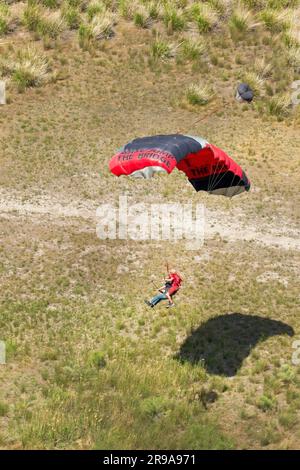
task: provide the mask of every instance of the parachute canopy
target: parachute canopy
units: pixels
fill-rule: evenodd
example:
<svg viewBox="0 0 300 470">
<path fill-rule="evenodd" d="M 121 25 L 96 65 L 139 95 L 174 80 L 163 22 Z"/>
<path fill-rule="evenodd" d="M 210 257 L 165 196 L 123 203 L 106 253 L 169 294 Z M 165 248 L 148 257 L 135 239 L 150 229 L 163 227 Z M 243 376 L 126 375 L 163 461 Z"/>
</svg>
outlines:
<svg viewBox="0 0 300 470">
<path fill-rule="evenodd" d="M 218 194 L 231 197 L 250 189 L 250 182 L 241 167 L 222 150 L 199 137 L 177 134 L 170 135 L 158 135 L 134 139 L 119 150 L 111 159 L 109 165 L 111 171 L 115 176 L 126 175 L 143 178 L 151 178 L 155 173 L 162 172 L 171 173 L 175 167 L 184 172 L 196 191 L 202 190 L 214 194 Z"/>
</svg>

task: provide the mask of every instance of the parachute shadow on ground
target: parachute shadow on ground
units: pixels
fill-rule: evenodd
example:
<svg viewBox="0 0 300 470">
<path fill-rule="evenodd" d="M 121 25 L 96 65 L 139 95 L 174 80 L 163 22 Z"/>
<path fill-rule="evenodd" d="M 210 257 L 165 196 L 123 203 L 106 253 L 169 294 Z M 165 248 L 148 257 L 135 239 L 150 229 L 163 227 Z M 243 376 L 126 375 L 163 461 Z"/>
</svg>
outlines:
<svg viewBox="0 0 300 470">
<path fill-rule="evenodd" d="M 185 340 L 175 358 L 182 362 L 189 362 L 195 365 L 201 363 L 203 364 L 208 373 L 227 376 L 234 376 L 242 365 L 243 361 L 249 354 L 258 342 L 262 341 L 272 336 L 286 334 L 290 336 L 294 336 L 294 331 L 292 327 L 285 323 L 256 315 L 247 315 L 239 313 L 230 313 L 217 316 L 211 319 L 193 331 Z"/>
</svg>

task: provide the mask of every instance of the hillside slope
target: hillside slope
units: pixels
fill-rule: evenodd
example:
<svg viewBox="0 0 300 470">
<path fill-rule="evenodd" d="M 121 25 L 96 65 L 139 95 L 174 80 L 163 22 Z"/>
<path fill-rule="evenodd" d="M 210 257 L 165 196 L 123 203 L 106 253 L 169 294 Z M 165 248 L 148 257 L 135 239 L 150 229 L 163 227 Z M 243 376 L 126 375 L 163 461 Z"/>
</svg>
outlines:
<svg viewBox="0 0 300 470">
<path fill-rule="evenodd" d="M 100 43 L 94 51 L 82 51 L 73 32 L 53 49 L 44 51 L 59 69 L 60 79 L 19 94 L 15 87 L 9 90 L 10 103 L 0 108 L 1 141 L 0 158 L 1 165 L 0 272 L 1 282 L 0 339 L 7 343 L 7 364 L 0 367 L 0 448 L 152 448 L 156 449 L 299 448 L 300 367 L 292 363 L 293 341 L 299 338 L 299 303 L 297 277 L 299 272 L 299 155 L 300 147 L 298 111 L 279 121 L 258 107 L 259 100 L 248 106 L 235 102 L 234 96 L 238 72 L 245 67 L 232 57 L 243 53 L 248 65 L 254 61 L 257 41 L 261 52 L 268 52 L 267 43 L 251 33 L 246 42 L 235 44 L 230 38 L 225 52 L 216 31 L 208 40 L 218 61 L 210 60 L 149 60 L 149 46 L 153 40 L 153 32 L 121 19 L 114 38 Z M 116 149 L 135 136 L 178 132 L 202 136 L 223 148 L 245 168 L 252 182 L 252 191 L 230 200 L 194 192 L 181 172 L 147 181 L 114 178 L 108 171 L 108 162 Z M 207 227 L 204 246 L 195 251 L 187 250 L 185 242 L 116 240 L 99 240 L 96 235 L 95 209 L 102 203 L 118 204 L 119 196 L 126 194 L 131 203 L 183 202 L 204 203 L 207 215 Z M 144 302 L 155 290 L 151 280 L 160 284 L 167 262 L 184 273 L 185 284 L 176 301 L 177 307 L 169 311 L 162 304 L 154 310 L 148 310 Z M 185 88 L 202 78 L 214 85 L 215 97 L 205 108 L 186 102 Z"/>
</svg>

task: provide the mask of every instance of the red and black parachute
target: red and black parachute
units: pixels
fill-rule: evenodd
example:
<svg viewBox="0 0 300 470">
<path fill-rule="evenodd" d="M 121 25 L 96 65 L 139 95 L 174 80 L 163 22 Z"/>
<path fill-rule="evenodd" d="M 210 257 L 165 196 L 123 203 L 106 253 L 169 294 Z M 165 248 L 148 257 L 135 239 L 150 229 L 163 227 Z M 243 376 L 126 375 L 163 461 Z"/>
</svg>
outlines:
<svg viewBox="0 0 300 470">
<path fill-rule="evenodd" d="M 117 176 L 128 175 L 136 177 L 149 178 L 158 172 L 164 172 L 171 173 L 175 167 L 184 172 L 196 191 L 206 191 L 212 194 L 218 194 L 231 197 L 250 189 L 250 182 L 242 168 L 221 149 L 209 143 L 202 138 L 179 134 L 159 135 L 134 139 L 118 151 L 111 160 L 109 166 L 112 173 Z"/>
</svg>

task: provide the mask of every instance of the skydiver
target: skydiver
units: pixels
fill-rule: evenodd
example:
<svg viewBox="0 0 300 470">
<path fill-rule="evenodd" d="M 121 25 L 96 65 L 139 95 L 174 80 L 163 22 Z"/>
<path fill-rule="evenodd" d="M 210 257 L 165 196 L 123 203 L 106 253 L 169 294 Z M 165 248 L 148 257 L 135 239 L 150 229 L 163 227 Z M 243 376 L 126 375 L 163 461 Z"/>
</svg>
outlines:
<svg viewBox="0 0 300 470">
<path fill-rule="evenodd" d="M 174 307 L 175 303 L 173 302 L 172 298 L 177 292 L 180 289 L 182 281 L 182 277 L 179 275 L 180 274 L 173 269 L 169 271 L 169 277 L 165 279 L 166 283 L 170 284 L 170 288 L 167 290 L 166 295 L 169 302 L 167 308 Z"/>
<path fill-rule="evenodd" d="M 149 301 L 145 299 L 145 303 L 152 308 L 156 305 L 162 300 L 169 300 L 167 308 L 175 307 L 175 303 L 173 302 L 172 298 L 181 287 L 182 277 L 174 270 L 170 270 L 166 279 L 165 277 L 165 284 L 157 290 L 160 292 Z"/>
<path fill-rule="evenodd" d="M 162 300 L 166 300 L 168 299 L 167 294 L 168 290 L 171 286 L 172 282 L 168 279 L 165 279 L 165 284 L 158 289 L 159 294 L 156 294 L 150 301 L 146 300 L 145 301 L 146 304 L 152 308 L 156 305 Z"/>
</svg>

